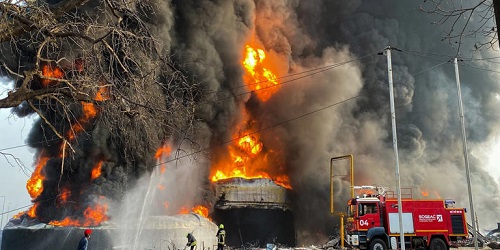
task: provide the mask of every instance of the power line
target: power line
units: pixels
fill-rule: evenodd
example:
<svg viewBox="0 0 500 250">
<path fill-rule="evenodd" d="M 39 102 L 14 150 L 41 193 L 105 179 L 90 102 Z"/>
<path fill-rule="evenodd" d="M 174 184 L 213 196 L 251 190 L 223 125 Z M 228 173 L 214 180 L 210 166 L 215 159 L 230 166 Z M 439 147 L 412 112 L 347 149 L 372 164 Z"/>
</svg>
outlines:
<svg viewBox="0 0 500 250">
<path fill-rule="evenodd" d="M 335 103 L 329 105 L 309 112 L 303 114 L 277 123 L 267 127 L 248 133 L 243 136 L 238 137 L 224 142 L 218 145 L 212 146 L 214 147 L 209 147 L 202 149 L 196 151 L 185 155 L 176 157 L 173 159 L 158 163 L 152 166 L 153 167 L 161 166 L 163 164 L 169 163 L 175 161 L 191 156 L 207 151 L 214 148 L 220 147 L 232 142 L 240 139 L 247 136 L 255 134 L 278 127 L 291 122 L 327 109 L 350 101 L 361 97 L 361 95 L 357 95 Z M 18 210 L 32 206 L 33 204 L 29 205 L 23 206 L 0 214 L 1 215 L 7 214 Z M 52 199 L 47 199 L 50 200 Z"/>
<path fill-rule="evenodd" d="M 412 76 L 418 75 L 420 74 L 428 71 L 441 66 L 445 64 L 450 62 L 449 60 L 447 61 L 442 62 L 430 67 L 420 71 L 412 74 Z"/>
<path fill-rule="evenodd" d="M 155 167 L 168 163 L 179 160 L 183 158 L 207 151 L 213 148 L 217 148 L 250 135 L 256 134 L 285 124 L 302 118 L 321 111 L 347 102 L 355 99 L 361 97 L 361 95 L 357 95 L 344 100 L 324 107 L 314 110 L 293 118 L 279 122 L 271 126 L 263 128 L 259 130 L 251 132 L 239 137 L 223 142 L 221 144 L 210 147 L 204 148 L 182 156 L 176 157 L 173 159 L 163 162 L 154 165 L 153 167 Z"/>
<path fill-rule="evenodd" d="M 225 141 L 217 145 L 198 150 L 185 155 L 179 156 L 174 158 L 154 165 L 153 167 L 172 162 L 207 151 L 215 147 L 219 147 L 240 139 L 246 136 L 255 134 L 269 130 L 271 130 L 275 128 L 300 119 L 308 116 L 339 105 L 361 97 L 361 95 L 357 95 L 346 99 L 312 111 L 303 114 L 277 123 L 272 125 L 246 134 L 237 138 Z M 332 69 L 372 56 L 377 53 L 372 53 L 359 58 L 346 61 L 305 71 L 292 74 L 280 77 L 280 79 L 296 76 L 298 77 L 279 83 L 281 85 L 317 74 Z M 427 55 L 433 55 L 453 57 L 449 55 L 428 53 L 421 53 L 414 51 L 403 51 L 404 52 L 410 52 L 409 54 L 426 58 L 437 59 L 425 56 Z M 442 62 L 412 74 L 413 75 L 417 75 L 441 66 L 449 62 L 449 60 Z M 470 65 L 464 64 L 464 66 L 475 69 L 492 72 L 500 73 L 500 71 L 491 70 L 472 66 Z M 2 215 L 32 206 L 33 205 L 27 205 L 2 213 Z M 28 146 L 28 144 L 21 145 L 0 149 L 2 151 Z M 56 139 L 47 140 L 43 142 L 33 143 L 30 145 L 59 140 L 61 138 L 54 138 Z M 254 92 L 277 86 L 275 85 L 253 91 Z M 240 86 L 237 88 L 244 87 L 246 86 Z M 475 59 L 478 60 L 485 60 L 483 59 Z M 247 93 L 242 93 L 241 95 Z"/>
<path fill-rule="evenodd" d="M 369 53 L 361 57 L 338 63 L 308 70 L 301 72 L 294 73 L 284 76 L 279 77 L 278 79 L 281 79 L 289 77 L 298 76 L 292 79 L 280 82 L 280 83 L 263 87 L 257 90 L 253 90 L 247 91 L 230 96 L 225 98 L 205 101 L 205 103 L 212 102 L 222 102 L 226 101 L 235 97 L 243 96 L 254 92 L 263 91 L 272 88 L 278 87 L 294 81 L 306 78 L 326 71 L 358 61 L 371 57 L 378 54 L 381 50 Z M 230 90 L 238 89 L 244 87 L 251 86 L 259 83 L 270 82 L 267 80 L 265 81 L 261 81 L 250 84 L 244 85 L 229 89 Z M 224 92 L 226 90 L 219 90 L 212 93 Z"/>
<path fill-rule="evenodd" d="M 381 51 L 381 50 L 373 52 L 357 58 L 345 61 L 308 70 L 294 73 L 279 77 L 277 78 L 280 79 L 296 76 L 298 77 L 285 81 L 281 82 L 275 85 L 269 86 L 264 87 L 258 90 L 254 90 L 241 93 L 235 95 L 236 97 L 245 95 L 254 92 L 262 91 L 292 82 L 298 80 L 312 76 L 335 68 L 368 58 L 375 55 Z M 0 151 L 4 151 L 38 144 L 42 144 L 48 142 L 54 141 L 61 140 L 61 138 L 56 138 L 52 139 L 33 143 L 14 146 L 0 149 Z M 262 81 L 254 83 L 248 85 L 244 85 L 238 86 L 231 89 L 236 89 L 253 85 L 260 83 L 268 82 L 270 81 Z M 233 97 L 229 97 L 227 98 L 212 100 L 215 102 L 223 102 Z M 218 90 L 211 93 L 215 93 L 224 91 L 226 90 Z"/>
<path fill-rule="evenodd" d="M 249 135 L 251 135 L 275 128 L 276 127 L 283 125 L 310 115 L 355 99 L 361 96 L 355 96 L 345 100 L 329 105 L 319 109 L 314 110 L 293 118 L 289 119 L 247 134 L 243 136 L 226 141 L 213 147 L 219 147 L 222 146 Z M 295 76 L 299 76 L 297 77 L 280 83 L 280 85 L 301 79 L 338 67 L 372 56 L 379 52 L 374 52 L 359 58 L 346 61 L 326 66 L 292 74 L 285 76 L 280 78 L 285 78 Z M 168 161 L 159 163 L 152 167 L 156 167 L 161 165 L 167 163 L 175 161 L 210 150 L 212 147 L 209 147 L 178 157 Z M 0 149 L 2 151 L 28 146 L 28 143 L 23 145 L 13 146 L 11 147 Z M 28 205 L 3 213 L 4 214 L 19 210 L 33 205 Z M 53 141 L 60 140 L 60 138 L 56 138 L 54 139 L 48 140 L 41 142 L 35 143 L 35 144 L 48 142 Z M 255 91 L 258 91 L 264 90 L 270 87 L 266 87 Z M 276 86 L 269 86 L 274 88 Z"/>
<path fill-rule="evenodd" d="M 444 54 L 436 53 L 424 52 L 420 51 L 412 50 L 401 49 L 401 52 L 417 56 L 434 60 L 442 60 L 442 58 L 454 58 L 458 56 L 456 55 Z M 489 61 L 487 60 L 500 59 L 500 57 L 480 58 L 474 58 L 470 57 L 472 58 L 461 58 L 462 61 L 487 61 L 493 63 L 500 63 L 500 62 Z M 432 56 L 437 56 L 435 57 L 430 57 Z"/>
<path fill-rule="evenodd" d="M 41 144 L 48 142 L 57 141 L 62 139 L 60 138 L 53 138 L 55 139 L 43 140 L 45 141 L 36 142 L 28 144 L 19 145 L 5 148 L 0 149 L 0 151 L 4 151 L 14 149 L 28 146 L 32 145 Z"/>
<path fill-rule="evenodd" d="M 464 64 L 460 64 L 462 65 L 469 68 L 480 70 L 489 72 L 500 73 L 500 71 L 493 70 L 489 69 L 481 68 L 469 65 L 465 63 L 462 63 Z"/>
<path fill-rule="evenodd" d="M 4 215 L 8 213 L 13 212 L 26 208 L 30 207 L 34 205 L 34 203 L 32 203 L 32 204 L 19 207 L 2 213 L 0 213 L 0 215 Z M 40 200 L 35 202 L 36 203 L 49 201 L 57 199 L 55 197 L 53 198 L 48 198 L 44 200 Z"/>
<path fill-rule="evenodd" d="M 27 205 L 20 207 L 7 211 L 6 211 L 2 213 L 0 213 L 0 215 L 4 215 L 10 213 L 10 212 L 14 212 L 19 210 L 33 206 L 33 204 L 29 204 L 31 205 Z"/>
<path fill-rule="evenodd" d="M 382 50 L 377 50 L 379 51 L 372 52 L 360 57 L 346 61 L 332 64 L 303 71 L 289 74 L 282 76 L 277 77 L 277 79 L 282 79 L 291 77 L 308 73 L 312 73 L 306 76 L 310 76 L 331 69 L 351 63 L 357 61 L 361 61 L 361 60 L 372 56 L 375 55 L 381 51 Z M 257 85 L 257 84 L 269 82 L 269 80 L 261 80 L 263 81 L 252 82 L 254 83 L 246 84 L 227 89 L 228 90 L 233 90 L 247 87 Z M 219 90 L 215 91 L 209 92 L 210 94 L 214 93 L 218 93 L 227 90 Z M 282 84 L 283 83 L 278 84 L 270 87 L 278 86 Z M 290 81 L 285 81 L 284 83 L 292 81 L 293 80 L 288 80 Z M 260 88 L 259 90 L 255 90 L 257 91 L 261 90 Z M 302 78 L 297 78 L 300 79 Z"/>
<path fill-rule="evenodd" d="M 401 52 L 413 55 L 430 59 L 435 60 L 442 60 L 443 58 L 447 58 L 446 59 L 457 57 L 455 55 L 443 54 L 436 53 L 424 52 L 412 50 L 401 49 Z M 435 57 L 429 57 L 431 56 L 437 56 Z M 436 58 L 437 57 L 439 58 Z"/>
<path fill-rule="evenodd" d="M 278 77 L 278 79 L 282 79 L 296 76 L 298 77 L 285 81 L 281 82 L 278 84 L 264 87 L 258 90 L 249 91 L 237 94 L 236 96 L 240 96 L 254 92 L 261 91 L 289 83 L 298 80 L 318 74 L 335 68 L 368 58 L 380 52 L 381 51 L 372 52 L 358 58 L 321 67 L 315 68 L 308 70 L 287 75 Z M 422 52 L 413 50 L 409 50 L 401 49 L 400 52 L 407 53 L 413 55 L 431 59 L 436 60 L 437 58 L 429 57 L 425 55 L 430 55 L 444 57 L 453 57 L 451 55 L 443 54 Z M 39 142 L 14 146 L 0 149 L 0 151 L 4 151 L 28 146 L 36 144 L 40 144 L 48 142 L 61 140 L 61 138 L 56 138 Z M 417 75 L 435 68 L 440 66 L 448 62 L 449 61 L 442 62 L 430 67 L 412 74 L 413 75 Z M 463 65 L 467 67 L 490 72 L 500 73 L 500 71 L 498 71 L 480 68 L 465 64 Z M 248 85 L 244 85 L 233 88 L 233 89 L 247 87 Z M 250 84 L 251 85 L 261 83 L 269 81 L 262 81 L 254 83 Z M 215 101 L 222 101 L 227 99 L 221 99 Z M 204 149 L 200 151 L 205 151 L 209 149 Z M 225 142 L 224 144 L 231 142 L 231 141 Z M 484 59 L 475 59 L 478 60 L 486 60 Z M 495 59 L 493 58 L 487 58 L 490 59 Z M 218 92 L 223 90 L 219 90 Z"/>
<path fill-rule="evenodd" d="M 440 59 L 426 56 L 427 55 L 433 55 L 451 58 L 455 58 L 455 56 L 447 55 L 443 54 L 429 53 L 422 52 L 409 50 L 401 50 L 401 52 L 405 52 L 412 55 L 418 56 L 435 60 L 439 60 Z M 463 66 L 471 68 L 489 72 L 500 73 L 500 71 L 482 68 L 474 66 L 464 63 L 462 63 Z M 446 63 L 451 62 L 452 59 L 450 59 L 445 62 L 440 63 L 435 65 L 431 67 L 413 74 L 411 75 L 416 75 L 440 66 Z M 486 58 L 468 59 L 461 59 L 461 61 L 468 61 L 470 62 L 475 61 L 479 61 L 495 59 L 500 59 L 500 57 L 494 57 L 490 58 Z M 487 62 L 493 63 L 500 64 L 500 62 L 495 62 L 489 61 Z"/>
</svg>

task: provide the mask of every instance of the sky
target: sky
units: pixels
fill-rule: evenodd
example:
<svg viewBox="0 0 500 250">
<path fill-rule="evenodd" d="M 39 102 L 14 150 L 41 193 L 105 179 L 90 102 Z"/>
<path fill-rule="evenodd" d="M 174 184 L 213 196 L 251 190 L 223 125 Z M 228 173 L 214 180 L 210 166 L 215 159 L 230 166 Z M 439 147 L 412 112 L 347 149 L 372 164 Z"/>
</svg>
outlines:
<svg viewBox="0 0 500 250">
<path fill-rule="evenodd" d="M 8 217 L 26 209 L 26 206 L 31 205 L 30 197 L 26 189 L 26 183 L 33 169 L 33 160 L 34 152 L 27 147 L 23 146 L 31 128 L 35 117 L 30 117 L 20 118 L 13 115 L 9 109 L 0 109 L 0 128 L 2 132 L 0 143 L 0 151 L 9 155 L 0 156 L 0 196 L 5 196 L 5 205 L 3 209 L 5 212 L 20 208 L 19 210 L 4 215 L 4 226 Z M 0 209 L 3 205 L 3 200 L 0 198 Z M 4 149 L 14 147 L 16 148 L 4 150 Z M 4 89 L 4 84 L 0 87 Z M 13 156 L 18 158 L 14 160 Z"/>
<path fill-rule="evenodd" d="M 350 1 L 340 4 L 334 1 L 254 1 L 220 1 L 220 5 L 214 5 L 209 1 L 200 1 L 201 9 L 188 1 L 178 1 L 175 6 L 162 5 L 164 13 L 185 17 L 186 28 L 172 25 L 169 18 L 159 18 L 157 23 L 163 25 L 157 30 L 172 49 L 188 53 L 179 53 L 179 60 L 186 63 L 188 70 L 206 81 L 207 89 L 237 95 L 234 90 L 241 82 L 241 68 L 238 52 L 247 28 L 256 27 L 256 36 L 279 59 L 291 64 L 287 70 L 301 72 L 348 61 L 355 63 L 287 84 L 267 102 L 247 108 L 267 127 L 358 95 L 364 98 L 296 120 L 263 135 L 263 139 L 279 136 L 286 147 L 287 169 L 295 178 L 294 187 L 309 194 L 301 203 L 306 205 L 297 213 L 314 214 L 317 218 L 308 218 L 313 226 L 325 220 L 316 211 L 318 202 L 327 203 L 324 190 L 329 180 L 318 181 L 328 169 L 328 158 L 339 154 L 354 153 L 357 166 L 356 180 L 385 184 L 392 180 L 394 174 L 390 124 L 388 120 L 387 76 L 385 56 L 362 59 L 366 54 L 379 52 L 388 44 L 403 50 L 393 53 L 393 72 L 396 96 L 399 153 L 403 184 L 439 191 L 446 197 L 455 197 L 463 206 L 467 206 L 467 198 L 463 196 L 465 175 L 453 68 L 451 64 L 442 64 L 453 57 L 456 48 L 440 38 L 446 27 L 428 25 L 433 19 L 416 11 L 416 1 Z M 464 43 L 464 57 L 481 59 L 464 63 L 470 67 L 461 67 L 462 95 L 467 122 L 471 166 L 475 174 L 473 191 L 478 202 L 491 204 L 477 206 L 487 228 L 497 223 L 487 219 L 498 218 L 498 192 L 500 177 L 500 137 L 498 105 L 500 101 L 498 82 L 500 66 L 497 57 L 498 52 L 490 50 L 469 51 Z M 24 145 L 36 116 L 16 119 L 8 110 L 0 110 L 1 137 L 0 151 L 13 154 L 23 162 L 27 169 L 32 170 L 34 152 L 26 147 L 4 150 L 3 149 Z M 200 118 L 200 141 L 207 143 L 209 138 L 224 139 L 243 105 L 235 102 L 209 103 Z M 4 156 L 0 161 L 0 195 L 6 195 L 6 206 L 21 207 L 31 204 L 24 184 L 29 177 L 18 165 L 10 166 Z M 2 82 L 0 93 L 4 97 L 8 88 Z M 200 166 L 208 167 L 205 161 Z"/>
</svg>

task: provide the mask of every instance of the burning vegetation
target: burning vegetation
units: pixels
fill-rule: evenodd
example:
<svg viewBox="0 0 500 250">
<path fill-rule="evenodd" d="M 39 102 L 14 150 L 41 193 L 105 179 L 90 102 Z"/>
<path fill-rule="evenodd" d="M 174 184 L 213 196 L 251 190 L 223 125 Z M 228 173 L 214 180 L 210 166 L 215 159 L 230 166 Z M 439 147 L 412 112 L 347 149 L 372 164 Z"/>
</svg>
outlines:
<svg viewBox="0 0 500 250">
<path fill-rule="evenodd" d="M 0 102 L 0 108 L 13 107 L 15 113 L 21 116 L 35 113 L 41 118 L 31 132 L 28 144 L 37 150 L 35 169 L 26 186 L 34 204 L 24 215 L 52 225 L 63 226 L 94 226 L 108 220 L 108 200 L 119 200 L 138 178 L 155 167 L 155 153 L 165 140 L 172 138 L 183 139 L 178 134 L 191 133 L 195 98 L 201 91 L 197 83 L 189 82 L 149 30 L 150 20 L 141 14 L 154 6 L 149 3 L 136 2 L 130 10 L 118 3 L 105 1 L 71 1 L 52 3 L 42 1 L 18 3 L 1 2 L 1 12 L 10 15 L 2 15 L 1 25 L 6 28 L 0 39 L 2 43 L 0 73 L 15 80 L 15 89 Z"/>
</svg>

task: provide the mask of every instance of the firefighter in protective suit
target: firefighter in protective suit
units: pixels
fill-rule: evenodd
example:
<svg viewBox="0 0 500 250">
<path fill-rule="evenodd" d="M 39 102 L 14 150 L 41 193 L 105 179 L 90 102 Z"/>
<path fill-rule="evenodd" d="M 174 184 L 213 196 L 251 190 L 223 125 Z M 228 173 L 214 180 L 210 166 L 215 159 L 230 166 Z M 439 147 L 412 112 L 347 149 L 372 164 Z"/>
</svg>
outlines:
<svg viewBox="0 0 500 250">
<path fill-rule="evenodd" d="M 219 228 L 216 235 L 217 239 L 217 250 L 223 250 L 225 245 L 225 243 L 226 233 L 224 229 L 224 225 L 222 224 L 220 224 Z"/>
<path fill-rule="evenodd" d="M 193 235 L 192 233 L 188 233 L 186 237 L 187 237 L 188 241 L 186 245 L 186 247 L 190 247 L 190 250 L 194 250 L 194 249 L 196 245 L 197 244 L 196 239 Z"/>
</svg>

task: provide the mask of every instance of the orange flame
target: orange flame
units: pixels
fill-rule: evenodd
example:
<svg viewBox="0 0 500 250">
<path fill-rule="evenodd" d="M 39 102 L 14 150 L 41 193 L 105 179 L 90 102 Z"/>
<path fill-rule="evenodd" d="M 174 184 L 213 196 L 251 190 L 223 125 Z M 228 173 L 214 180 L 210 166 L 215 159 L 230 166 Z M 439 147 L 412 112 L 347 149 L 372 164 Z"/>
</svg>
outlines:
<svg viewBox="0 0 500 250">
<path fill-rule="evenodd" d="M 93 103 L 83 102 L 81 102 L 83 111 L 84 111 L 84 116 L 80 119 L 80 122 L 87 122 L 92 118 L 94 118 L 97 114 L 98 113 L 97 109 Z"/>
<path fill-rule="evenodd" d="M 178 212 L 180 214 L 188 214 L 189 213 L 189 209 L 186 207 L 181 207 Z"/>
<path fill-rule="evenodd" d="M 30 217 L 32 218 L 36 218 L 36 210 L 38 206 L 38 203 L 34 203 L 32 207 L 30 207 L 30 208 L 26 214 Z"/>
<path fill-rule="evenodd" d="M 254 133 L 249 134 L 251 130 L 250 126 L 256 123 L 249 117 L 239 126 L 244 127 L 232 135 L 235 142 L 227 147 L 227 156 L 223 159 L 218 159 L 213 165 L 210 172 L 210 180 L 214 182 L 225 179 L 237 177 L 248 179 L 259 178 L 265 178 L 273 180 L 276 184 L 286 188 L 291 189 L 290 182 L 288 176 L 282 174 L 281 161 L 282 156 L 279 151 L 275 151 L 269 148 L 265 149 L 264 144 L 260 139 L 258 134 Z M 280 89 L 277 87 L 279 84 L 278 79 L 274 73 L 280 67 L 278 63 L 274 62 L 276 58 L 272 59 L 266 52 L 255 43 L 245 45 L 244 54 L 244 59 L 242 63 L 246 73 L 244 79 L 249 89 L 253 90 L 258 99 L 263 102 L 268 100 Z M 240 138 L 241 134 L 248 134 Z"/>
<path fill-rule="evenodd" d="M 94 103 L 88 102 L 81 102 L 82 114 L 75 123 L 71 125 L 70 130 L 66 133 L 67 138 L 71 141 L 75 139 L 78 133 L 84 131 L 84 127 L 94 118 L 98 115 L 99 111 L 98 107 Z M 40 195 L 43 191 L 43 182 L 45 178 L 43 171 L 43 169 L 51 157 L 45 156 L 44 152 L 42 151 L 38 160 L 37 159 L 36 167 L 26 185 L 29 194 L 34 199 Z M 78 223 L 76 219 L 66 218 L 61 221 L 53 221 L 54 224 L 58 224 L 90 225 L 99 223 L 99 220 L 106 220 L 105 212 L 107 208 L 105 205 L 98 205 L 94 207 L 90 207 L 85 210 L 86 215 L 95 218 L 93 219 L 88 219 L 92 222 L 86 223 Z M 64 71 L 60 68 L 47 65 L 42 65 L 42 74 L 44 77 L 62 79 L 64 76 Z M 102 87 L 99 90 L 94 99 L 97 101 L 104 101 L 109 98 L 108 87 Z M 102 172 L 103 161 L 101 159 L 91 171 L 91 180 L 98 178 Z M 60 203 L 65 203 L 71 195 L 70 191 L 63 188 L 57 199 Z M 57 85 L 59 82 L 55 80 L 41 78 L 41 82 L 44 87 L 48 87 L 52 85 Z M 25 213 L 31 217 L 36 218 L 36 209 L 39 204 L 35 204 Z M 67 147 L 66 141 L 60 144 L 60 148 L 59 157 L 62 158 Z"/>
<path fill-rule="evenodd" d="M 238 140 L 238 144 L 240 148 L 241 149 L 249 154 L 255 155 L 261 152 L 263 144 L 257 140 L 254 136 L 250 135 L 247 135 Z"/>
<path fill-rule="evenodd" d="M 71 193 L 72 192 L 68 189 L 69 188 L 63 187 L 60 194 L 59 193 L 58 200 L 62 203 L 63 203 L 67 202 L 69 197 L 70 197 Z"/>
<path fill-rule="evenodd" d="M 85 124 L 89 123 L 91 119 L 95 118 L 98 115 L 99 111 L 98 107 L 93 103 L 81 101 L 83 116 L 80 117 L 76 123 L 72 125 L 70 130 L 68 131 L 67 136 L 70 140 L 74 140 L 77 136 L 75 135 L 85 130 L 84 129 L 83 124 Z M 100 101 L 108 100 L 107 99 L 108 97 L 107 88 L 103 87 L 99 91 L 96 95 L 95 100 Z"/>
<path fill-rule="evenodd" d="M 155 158 L 157 161 L 161 161 L 161 160 L 166 158 L 170 156 L 172 148 L 166 143 L 160 147 L 156 152 L 155 154 Z M 166 167 L 164 163 L 161 163 L 161 167 L 160 171 L 163 175 L 164 171 L 165 173 Z"/>
<path fill-rule="evenodd" d="M 42 66 L 42 76 L 49 78 L 54 78 L 61 79 L 64 77 L 64 73 L 63 70 L 58 67 L 53 67 L 47 64 L 46 64 Z M 43 79 L 42 77 L 41 81 L 42 85 L 46 88 L 52 85 L 57 85 L 58 83 L 59 82 L 49 79 Z"/>
<path fill-rule="evenodd" d="M 169 156 L 171 152 L 171 148 L 170 145 L 165 144 L 157 150 L 155 154 L 155 159 L 160 160 L 162 158 L 167 157 Z"/>
<path fill-rule="evenodd" d="M 103 162 L 102 160 L 98 162 L 92 170 L 91 173 L 91 180 L 94 180 L 100 176 L 101 176 L 102 170 L 102 166 L 104 162 L 104 160 Z"/>
<path fill-rule="evenodd" d="M 17 219 L 18 218 L 19 218 L 27 212 L 24 211 L 22 211 L 13 216 L 13 218 Z"/>
<path fill-rule="evenodd" d="M 84 215 L 86 219 L 86 220 L 83 226 L 93 226 L 98 225 L 102 222 L 107 220 L 110 218 L 106 215 L 107 209 L 108 209 L 107 204 L 96 204 L 94 208 L 90 207 L 89 207 L 84 211 Z"/>
<path fill-rule="evenodd" d="M 36 165 L 36 167 L 30 178 L 27 182 L 26 187 L 28 191 L 28 192 L 33 199 L 37 197 L 42 193 L 43 189 L 43 181 L 45 177 L 42 172 L 43 167 L 45 166 L 50 158 L 43 155 L 43 151 L 40 155 Z"/>
<path fill-rule="evenodd" d="M 78 220 L 80 219 L 76 219 L 69 217 L 67 217 L 62 220 L 58 221 L 59 220 L 54 220 L 48 223 L 48 224 L 56 226 L 98 226 L 103 222 L 108 220 L 110 218 L 106 214 L 108 209 L 107 204 L 95 204 L 94 207 L 87 207 L 84 211 L 83 216 L 84 214 L 84 219 Z"/>
<path fill-rule="evenodd" d="M 60 221 L 56 220 L 47 223 L 54 226 L 82 226 L 79 220 L 75 219 L 72 219 L 68 217 L 67 217 Z"/>
<path fill-rule="evenodd" d="M 205 217 L 208 218 L 209 209 L 207 207 L 200 205 L 197 206 L 193 208 L 192 209 L 193 212 L 200 215 Z"/>
<path fill-rule="evenodd" d="M 277 85 L 279 84 L 276 75 L 272 73 L 273 72 L 267 68 L 271 66 L 271 64 L 266 58 L 266 54 L 263 49 L 255 48 L 246 44 L 245 57 L 242 63 L 247 73 L 246 78 L 248 87 L 252 90 L 254 90 L 258 98 L 262 101 L 267 101 L 274 93 L 278 91 Z"/>
<path fill-rule="evenodd" d="M 284 187 L 288 189 L 292 189 L 292 187 L 289 180 L 288 176 L 282 175 L 283 176 L 278 176 L 275 178 L 273 178 L 273 180 L 276 184 Z"/>
<path fill-rule="evenodd" d="M 76 134 L 80 133 L 80 132 L 84 131 L 84 128 L 82 124 L 87 124 L 90 120 L 91 119 L 97 116 L 98 112 L 98 110 L 96 106 L 92 103 L 86 102 L 81 102 L 82 106 L 83 114 L 83 116 L 79 118 L 77 122 L 71 126 L 70 130 L 67 132 L 67 136 L 69 140 L 73 140 L 76 138 Z"/>
<path fill-rule="evenodd" d="M 108 100 L 110 98 L 109 89 L 108 87 L 101 87 L 97 93 L 96 92 L 95 100 L 100 102 Z"/>
<path fill-rule="evenodd" d="M 225 179 L 237 177 L 248 179 L 261 178 L 271 179 L 278 185 L 291 189 L 289 178 L 285 175 L 271 175 L 270 172 L 276 172 L 276 169 L 273 169 L 270 162 L 268 162 L 268 158 L 276 158 L 273 151 L 263 152 L 263 144 L 256 135 L 248 135 L 236 140 L 237 144 L 228 146 L 229 154 L 229 161 L 218 163 L 212 168 L 211 181 L 214 182 Z"/>
<path fill-rule="evenodd" d="M 420 188 L 420 192 L 423 197 L 425 197 L 429 198 L 431 195 L 432 194 L 435 198 L 439 198 L 440 200 L 441 196 L 437 191 L 430 191 L 426 189 Z"/>
</svg>

